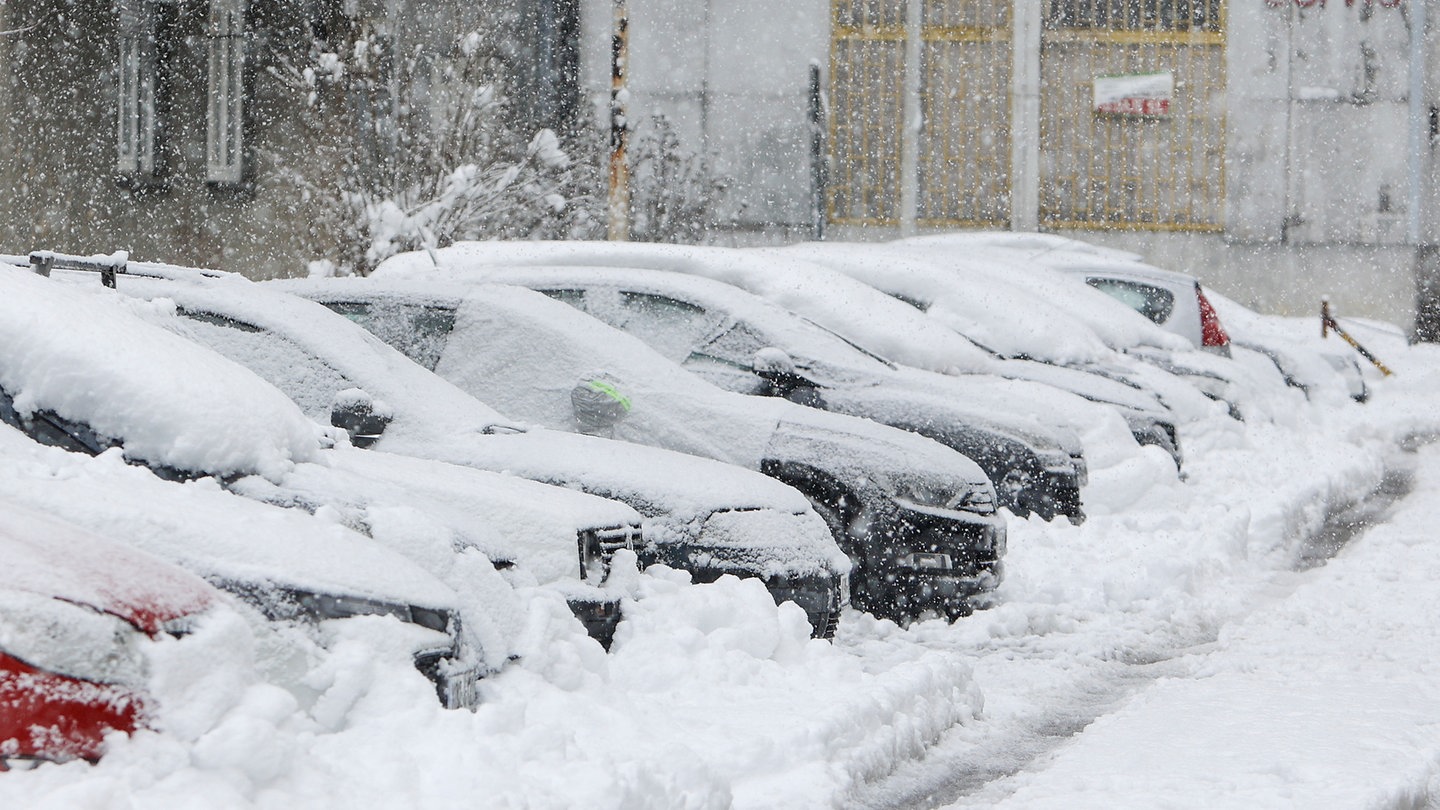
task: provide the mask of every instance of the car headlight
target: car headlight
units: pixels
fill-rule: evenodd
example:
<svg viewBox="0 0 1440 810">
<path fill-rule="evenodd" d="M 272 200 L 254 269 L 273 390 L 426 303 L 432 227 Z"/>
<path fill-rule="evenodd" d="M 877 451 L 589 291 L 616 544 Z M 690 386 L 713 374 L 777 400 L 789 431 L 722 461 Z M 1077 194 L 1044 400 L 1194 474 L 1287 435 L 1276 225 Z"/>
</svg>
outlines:
<svg viewBox="0 0 1440 810">
<path fill-rule="evenodd" d="M 1068 453 L 1061 449 L 1042 449 L 1037 452 L 1038 459 L 1042 468 L 1048 472 L 1063 472 L 1068 473 L 1074 471 L 1074 461 Z"/>
<path fill-rule="evenodd" d="M 947 482 L 911 477 L 904 477 L 893 480 L 890 488 L 895 499 L 909 502 L 924 507 L 985 513 L 993 512 L 995 508 L 995 498 L 993 490 L 988 484 L 978 485 L 963 483 L 958 487 Z"/>
</svg>

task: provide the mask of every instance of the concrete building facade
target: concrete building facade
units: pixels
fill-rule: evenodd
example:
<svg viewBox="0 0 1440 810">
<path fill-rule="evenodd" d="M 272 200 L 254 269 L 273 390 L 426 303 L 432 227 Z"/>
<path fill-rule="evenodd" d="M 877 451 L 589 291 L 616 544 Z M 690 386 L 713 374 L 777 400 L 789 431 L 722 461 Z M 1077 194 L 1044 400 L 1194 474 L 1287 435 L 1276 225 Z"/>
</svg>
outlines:
<svg viewBox="0 0 1440 810">
<path fill-rule="evenodd" d="M 1440 236 L 1434 175 L 1440 110 L 1437 106 L 1435 20 L 1423 0 L 910 0 L 694 0 L 629 0 L 628 104 L 631 121 L 662 111 L 719 173 L 735 179 L 720 219 L 732 225 L 717 241 L 741 244 L 811 238 L 811 209 L 823 205 L 829 238 L 878 239 L 950 227 L 1045 229 L 1143 253 L 1158 264 L 1194 273 L 1231 296 L 1269 311 L 1309 315 L 1327 294 L 1342 315 L 1377 317 L 1407 326 L 1415 321 L 1417 280 L 1427 282 Z M 609 94 L 612 0 L 581 0 L 581 83 L 603 119 Z M 823 73 L 826 186 L 815 187 L 806 90 L 812 64 Z"/>
</svg>

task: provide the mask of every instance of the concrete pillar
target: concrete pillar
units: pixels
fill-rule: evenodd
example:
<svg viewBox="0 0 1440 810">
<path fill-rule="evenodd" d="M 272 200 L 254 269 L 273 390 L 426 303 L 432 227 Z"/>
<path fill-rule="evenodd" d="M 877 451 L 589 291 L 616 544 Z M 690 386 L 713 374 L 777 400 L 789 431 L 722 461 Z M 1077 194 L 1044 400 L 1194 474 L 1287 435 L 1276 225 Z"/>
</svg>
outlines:
<svg viewBox="0 0 1440 810">
<path fill-rule="evenodd" d="M 1014 0 L 1012 14 L 1012 36 L 1011 181 L 1011 230 L 1034 231 L 1038 229 L 1039 189 L 1039 151 L 1042 5 L 1029 0 Z"/>
</svg>

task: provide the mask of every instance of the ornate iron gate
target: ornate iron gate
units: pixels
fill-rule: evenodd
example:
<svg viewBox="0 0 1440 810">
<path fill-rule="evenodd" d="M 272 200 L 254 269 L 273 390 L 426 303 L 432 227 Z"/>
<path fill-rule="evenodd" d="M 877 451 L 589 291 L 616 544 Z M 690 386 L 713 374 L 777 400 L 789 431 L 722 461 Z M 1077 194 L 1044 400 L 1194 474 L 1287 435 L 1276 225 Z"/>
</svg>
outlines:
<svg viewBox="0 0 1440 810">
<path fill-rule="evenodd" d="M 1010 220 L 1010 207 L 1012 34 L 1010 28 L 1010 0 L 929 0 L 924 9 L 921 57 L 921 97 L 922 125 L 919 144 L 918 222 L 927 225 L 974 226 L 1002 226 Z"/>
<path fill-rule="evenodd" d="M 833 0 L 831 66 L 831 105 L 832 185 L 828 204 L 832 222 L 892 225 L 899 219 L 901 144 L 900 124 L 903 116 L 903 89 L 905 69 L 906 0 Z"/>
</svg>

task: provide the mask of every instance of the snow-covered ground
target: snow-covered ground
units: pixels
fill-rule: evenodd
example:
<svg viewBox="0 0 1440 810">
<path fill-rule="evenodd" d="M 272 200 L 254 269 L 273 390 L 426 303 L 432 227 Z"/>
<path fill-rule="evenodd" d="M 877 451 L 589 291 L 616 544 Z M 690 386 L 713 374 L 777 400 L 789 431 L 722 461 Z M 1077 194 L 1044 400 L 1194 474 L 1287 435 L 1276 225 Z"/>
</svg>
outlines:
<svg viewBox="0 0 1440 810">
<path fill-rule="evenodd" d="M 1405 453 L 1406 438 L 1440 433 L 1440 349 L 1410 348 L 1369 330 L 1360 336 L 1398 370 L 1366 405 L 1310 407 L 1297 394 L 1244 425 L 1222 415 L 1182 428 L 1187 477 L 1180 481 L 1162 450 L 1093 446 L 1084 525 L 1011 520 L 1008 571 L 998 605 L 951 626 L 935 620 L 905 628 L 849 613 L 833 645 L 812 639 L 801 609 L 774 605 L 759 582 L 729 579 L 698 587 L 665 570 L 642 576 L 609 656 L 573 625 L 560 598 L 537 598 L 520 659 L 484 684 L 485 703 L 474 713 L 439 709 L 431 685 L 397 657 L 376 654 L 379 634 L 358 621 L 304 676 L 317 698 L 303 700 L 264 679 L 266 647 L 232 613 L 151 651 L 152 687 L 159 699 L 157 730 L 116 738 L 101 763 L 54 765 L 0 775 L 0 808 L 435 807 L 758 808 L 963 805 L 1021 807 L 1422 807 L 1440 791 L 1440 681 L 1435 674 L 1440 548 L 1428 543 L 1427 518 L 1440 516 L 1440 448 Z M 1395 470 L 1410 473 L 1413 489 L 1377 529 L 1359 533 L 1325 564 L 1298 571 L 1326 517 L 1369 498 Z"/>
</svg>

